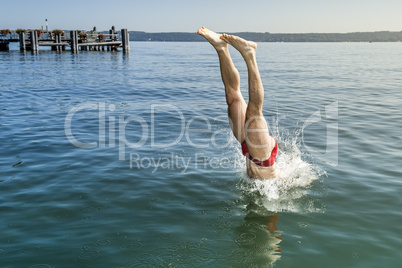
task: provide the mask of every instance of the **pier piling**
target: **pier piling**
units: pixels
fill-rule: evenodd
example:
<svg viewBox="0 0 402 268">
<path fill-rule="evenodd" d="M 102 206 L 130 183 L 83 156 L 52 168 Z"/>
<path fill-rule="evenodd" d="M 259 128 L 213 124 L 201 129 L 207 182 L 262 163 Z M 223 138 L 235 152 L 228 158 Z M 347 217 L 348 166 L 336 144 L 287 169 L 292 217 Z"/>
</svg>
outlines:
<svg viewBox="0 0 402 268">
<path fill-rule="evenodd" d="M 128 53 L 130 48 L 129 45 L 129 34 L 127 30 L 128 29 L 121 29 L 121 36 L 122 42 L 123 52 Z"/>
<path fill-rule="evenodd" d="M 30 32 L 30 48 L 33 52 L 37 52 L 38 50 L 38 39 L 37 32 L 32 30 Z"/>
<path fill-rule="evenodd" d="M 77 31 L 72 31 L 70 32 L 71 38 L 71 49 L 72 53 L 78 53 L 78 35 Z"/>
<path fill-rule="evenodd" d="M 59 33 L 55 34 L 55 43 L 59 43 L 57 44 L 61 43 L 61 35 L 62 34 Z M 60 45 L 57 45 L 56 47 L 56 51 L 59 52 L 61 51 L 61 49 Z"/>
<path fill-rule="evenodd" d="M 23 51 L 27 50 L 26 49 L 25 34 L 24 32 L 20 32 L 19 35 L 20 50 Z"/>
<path fill-rule="evenodd" d="M 56 41 L 54 41 L 56 44 L 59 43 L 59 36 L 60 35 L 56 34 L 54 36 L 54 40 Z M 52 47 L 53 50 L 59 52 L 60 50 L 58 45 L 56 45 Z"/>
<path fill-rule="evenodd" d="M 35 30 L 33 34 L 34 38 L 34 50 L 36 53 L 39 49 L 39 47 L 38 34 Z"/>
</svg>

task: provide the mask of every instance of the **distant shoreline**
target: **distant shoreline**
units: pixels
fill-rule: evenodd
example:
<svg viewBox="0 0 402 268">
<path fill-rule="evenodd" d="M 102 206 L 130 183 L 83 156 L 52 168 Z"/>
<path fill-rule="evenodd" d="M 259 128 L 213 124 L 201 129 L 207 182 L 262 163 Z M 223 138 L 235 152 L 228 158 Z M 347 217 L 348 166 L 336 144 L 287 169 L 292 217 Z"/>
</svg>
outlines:
<svg viewBox="0 0 402 268">
<path fill-rule="evenodd" d="M 381 31 L 379 32 L 365 32 L 343 33 L 269 33 L 247 32 L 230 33 L 246 39 L 258 42 L 402 42 L 402 32 Z M 182 42 L 194 42 L 205 41 L 205 39 L 195 33 L 185 32 L 170 32 L 150 33 L 139 31 L 129 31 L 130 37 L 130 41 L 149 41 Z"/>
</svg>

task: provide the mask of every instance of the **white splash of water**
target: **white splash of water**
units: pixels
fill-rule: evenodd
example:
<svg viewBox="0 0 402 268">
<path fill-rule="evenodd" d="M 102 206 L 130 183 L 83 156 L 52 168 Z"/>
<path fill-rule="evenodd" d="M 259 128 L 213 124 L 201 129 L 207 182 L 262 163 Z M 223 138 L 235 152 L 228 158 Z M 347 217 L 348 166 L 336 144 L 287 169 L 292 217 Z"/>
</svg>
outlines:
<svg viewBox="0 0 402 268">
<path fill-rule="evenodd" d="M 275 136 L 278 143 L 278 154 L 276 160 L 276 164 L 285 174 L 284 178 L 278 178 L 263 180 L 249 178 L 246 173 L 245 157 L 241 153 L 241 149 L 237 146 L 237 153 L 235 159 L 241 178 L 237 186 L 242 193 L 246 203 L 250 202 L 262 207 L 269 211 L 315 212 L 323 211 L 323 205 L 317 200 L 308 196 L 311 184 L 325 174 L 319 167 L 302 159 L 303 155 L 300 149 L 300 142 L 298 142 L 298 133 L 291 135 L 280 135 L 276 132 Z"/>
</svg>

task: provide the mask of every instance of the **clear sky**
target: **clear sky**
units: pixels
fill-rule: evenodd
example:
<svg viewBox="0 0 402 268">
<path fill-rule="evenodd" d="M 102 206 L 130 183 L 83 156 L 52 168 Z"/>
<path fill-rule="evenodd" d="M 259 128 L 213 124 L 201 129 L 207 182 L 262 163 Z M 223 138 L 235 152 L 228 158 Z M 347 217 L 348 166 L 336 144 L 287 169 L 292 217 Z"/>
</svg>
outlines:
<svg viewBox="0 0 402 268">
<path fill-rule="evenodd" d="M 195 32 L 199 26 L 205 26 L 216 31 L 233 32 L 247 31 L 258 32 L 285 33 L 338 32 L 377 31 L 402 31 L 402 0 L 253 0 L 117 0 L 66 0 L 0 0 L 1 5 L 0 14 L 0 29 L 33 28 L 40 28 L 48 18 L 49 29 L 77 29 L 90 30 L 94 25 L 99 30 L 107 30 L 114 24 L 117 29 L 126 28 L 131 31 L 162 32 Z"/>
</svg>

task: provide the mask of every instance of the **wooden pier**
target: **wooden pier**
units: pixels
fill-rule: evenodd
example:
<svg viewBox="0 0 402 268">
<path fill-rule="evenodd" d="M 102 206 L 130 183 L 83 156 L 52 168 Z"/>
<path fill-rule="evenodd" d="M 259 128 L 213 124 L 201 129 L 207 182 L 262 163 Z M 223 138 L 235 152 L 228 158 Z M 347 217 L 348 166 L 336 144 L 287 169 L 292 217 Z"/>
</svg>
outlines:
<svg viewBox="0 0 402 268">
<path fill-rule="evenodd" d="M 66 47 L 70 47 L 72 53 L 77 53 L 80 51 L 117 51 L 120 46 L 123 52 L 128 53 L 130 48 L 129 43 L 129 35 L 127 29 L 121 29 L 119 41 L 119 36 L 114 27 L 109 30 L 109 34 L 105 34 L 96 32 L 96 27 L 90 31 L 72 31 L 64 32 L 60 30 L 55 30 L 51 32 L 42 32 L 37 30 L 23 31 L 11 31 L 8 38 L 0 39 L 0 51 L 9 50 L 9 42 L 19 42 L 21 52 L 23 51 L 29 50 L 33 52 L 37 52 L 41 46 L 50 46 L 53 51 L 65 51 Z"/>
</svg>

